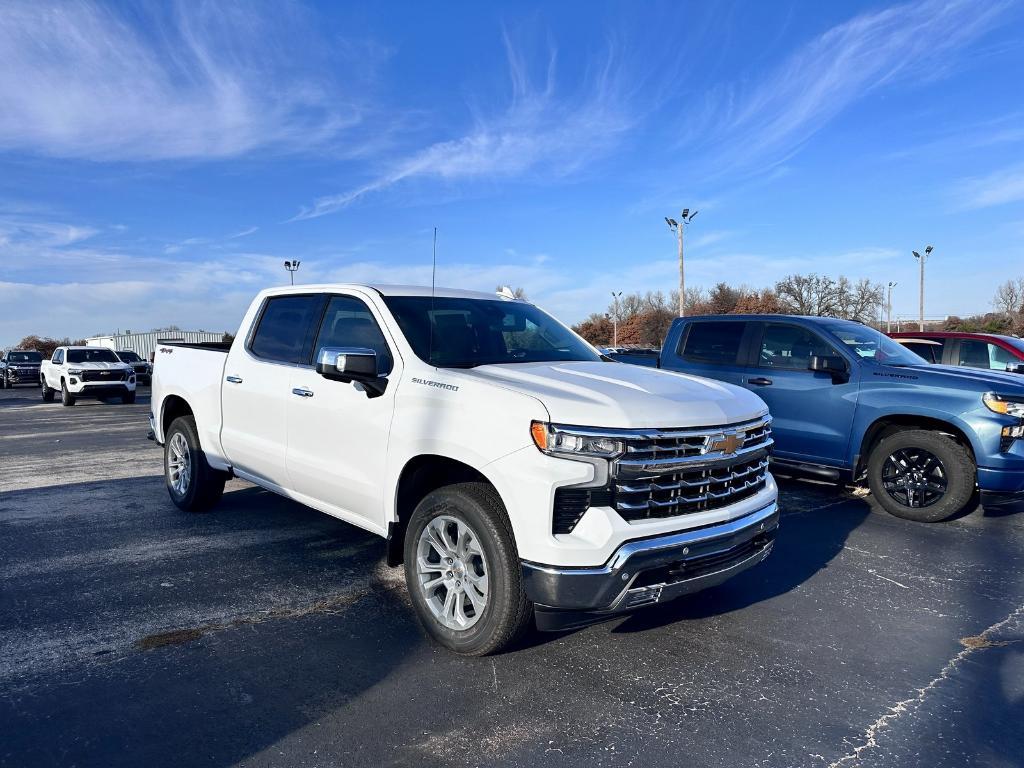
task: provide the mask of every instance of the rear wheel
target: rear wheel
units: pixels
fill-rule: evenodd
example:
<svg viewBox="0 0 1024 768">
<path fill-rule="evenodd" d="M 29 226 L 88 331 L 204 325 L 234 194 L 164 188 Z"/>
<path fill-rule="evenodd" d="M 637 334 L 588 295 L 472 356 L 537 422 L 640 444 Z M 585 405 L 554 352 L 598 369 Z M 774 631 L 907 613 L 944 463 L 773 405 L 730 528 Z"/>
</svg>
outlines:
<svg viewBox="0 0 1024 768">
<path fill-rule="evenodd" d="M 973 460 L 966 448 L 948 435 L 928 430 L 903 430 L 885 437 L 876 444 L 869 457 L 868 480 L 873 496 L 885 510 L 896 516 L 921 522 L 935 522 L 943 520 L 963 510 L 972 498 L 975 486 L 976 470 Z"/>
<path fill-rule="evenodd" d="M 217 503 L 222 496 L 227 473 L 210 468 L 200 445 L 194 419 L 190 416 L 182 416 L 173 421 L 165 437 L 164 453 L 165 479 L 169 495 L 176 506 L 185 511 L 194 512 L 206 511 Z"/>
<path fill-rule="evenodd" d="M 63 406 L 74 406 L 76 401 L 75 396 L 70 393 L 67 388 L 66 382 L 62 380 L 61 385 L 61 401 Z"/>
<path fill-rule="evenodd" d="M 531 623 L 532 608 L 523 591 L 520 562 L 504 505 L 493 488 L 483 483 L 464 483 L 445 487 L 428 494 L 418 505 L 409 522 L 404 547 L 406 580 L 413 604 L 421 622 L 430 636 L 456 653 L 471 656 L 482 656 L 502 650 L 524 633 Z"/>
</svg>

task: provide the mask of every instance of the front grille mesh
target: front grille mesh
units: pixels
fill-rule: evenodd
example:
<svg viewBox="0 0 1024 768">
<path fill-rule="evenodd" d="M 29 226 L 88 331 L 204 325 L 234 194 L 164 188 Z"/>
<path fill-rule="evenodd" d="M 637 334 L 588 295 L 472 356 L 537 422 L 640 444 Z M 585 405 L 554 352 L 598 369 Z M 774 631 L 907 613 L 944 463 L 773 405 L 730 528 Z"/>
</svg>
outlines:
<svg viewBox="0 0 1024 768">
<path fill-rule="evenodd" d="M 610 505 L 626 521 L 635 522 L 679 516 L 718 509 L 754 495 L 766 486 L 770 451 L 773 444 L 769 416 L 757 420 L 734 425 L 683 430 L 646 430 L 631 432 L 624 437 L 625 453 L 613 465 L 613 478 L 608 488 L 558 488 L 555 493 L 552 526 L 552 533 L 571 533 L 589 507 Z"/>
<path fill-rule="evenodd" d="M 712 510 L 723 507 L 755 494 L 765 487 L 767 481 L 768 457 L 772 444 L 770 418 L 742 424 L 699 430 L 665 430 L 628 439 L 625 456 L 617 463 L 614 481 L 614 506 L 621 517 L 630 522 L 664 518 Z"/>
<path fill-rule="evenodd" d="M 126 376 L 126 372 L 122 370 L 87 370 L 82 372 L 81 379 L 84 382 L 116 382 L 123 381 Z"/>
</svg>

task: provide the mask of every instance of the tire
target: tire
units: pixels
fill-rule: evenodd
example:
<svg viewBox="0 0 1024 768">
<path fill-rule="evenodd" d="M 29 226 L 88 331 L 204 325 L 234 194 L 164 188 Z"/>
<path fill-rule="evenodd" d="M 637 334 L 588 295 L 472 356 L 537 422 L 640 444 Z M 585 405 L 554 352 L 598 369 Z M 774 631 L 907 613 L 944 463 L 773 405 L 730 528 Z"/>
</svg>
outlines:
<svg viewBox="0 0 1024 768">
<path fill-rule="evenodd" d="M 41 377 L 40 382 L 42 401 L 47 403 L 51 403 L 54 401 L 55 391 L 46 384 L 45 379 Z"/>
<path fill-rule="evenodd" d="M 164 472 L 167 489 L 173 503 L 180 509 L 190 512 L 201 512 L 209 510 L 221 499 L 228 473 L 212 469 L 209 465 L 201 448 L 193 416 L 183 416 L 174 420 L 165 436 L 164 453 Z M 187 473 L 184 482 L 178 483 L 181 471 Z M 179 467 L 176 474 L 175 467 Z"/>
<path fill-rule="evenodd" d="M 533 613 L 522 586 L 521 566 L 507 513 L 496 491 L 488 484 L 472 482 L 452 485 L 433 491 L 421 500 L 409 520 L 404 543 L 404 556 L 406 581 L 414 608 L 427 633 L 435 640 L 456 653 L 467 656 L 482 656 L 501 651 L 523 635 L 530 625 Z M 459 545 L 464 531 L 468 531 L 467 542 L 477 541 L 479 554 Z M 439 546 L 429 543 L 432 532 L 449 551 L 443 555 Z M 448 571 L 446 554 L 452 556 L 453 564 Z M 486 577 L 483 590 L 479 587 L 481 576 Z M 424 555 L 428 564 L 425 568 L 419 563 Z M 457 627 L 462 619 L 468 625 L 464 628 Z M 423 586 L 424 582 L 433 583 L 433 588 Z M 474 607 L 482 601 L 482 606 L 478 612 Z"/>
<path fill-rule="evenodd" d="M 973 497 L 976 480 L 976 466 L 968 450 L 950 436 L 935 431 L 910 429 L 898 431 L 882 438 L 870 452 L 868 466 L 868 480 L 873 496 L 886 511 L 895 516 L 920 522 L 936 522 L 944 520 L 964 510 Z"/>
<path fill-rule="evenodd" d="M 76 402 L 76 398 L 67 389 L 66 382 L 62 380 L 61 385 L 61 399 L 62 405 L 67 407 L 74 406 Z"/>
<path fill-rule="evenodd" d="M 121 396 L 121 400 L 122 404 L 134 404 L 136 401 L 136 394 L 133 390 Z"/>
<path fill-rule="evenodd" d="M 5 372 L 0 373 L 0 390 L 7 389 L 8 387 L 7 378 Z"/>
</svg>

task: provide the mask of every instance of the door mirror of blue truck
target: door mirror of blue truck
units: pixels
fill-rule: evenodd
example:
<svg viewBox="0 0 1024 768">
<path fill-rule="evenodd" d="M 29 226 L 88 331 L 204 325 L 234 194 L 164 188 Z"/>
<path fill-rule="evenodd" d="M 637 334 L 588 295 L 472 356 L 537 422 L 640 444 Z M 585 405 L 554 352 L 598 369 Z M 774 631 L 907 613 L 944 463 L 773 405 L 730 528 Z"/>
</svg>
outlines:
<svg viewBox="0 0 1024 768">
<path fill-rule="evenodd" d="M 371 398 L 383 394 L 388 380 L 380 375 L 377 352 L 371 349 L 355 347 L 322 347 L 317 353 L 316 372 L 325 378 L 343 382 L 358 382 Z"/>
<path fill-rule="evenodd" d="M 848 378 L 848 369 L 845 361 L 842 357 L 831 355 L 812 355 L 809 360 L 808 369 L 815 372 L 826 373 L 830 374 L 835 382 L 846 381 Z"/>
</svg>

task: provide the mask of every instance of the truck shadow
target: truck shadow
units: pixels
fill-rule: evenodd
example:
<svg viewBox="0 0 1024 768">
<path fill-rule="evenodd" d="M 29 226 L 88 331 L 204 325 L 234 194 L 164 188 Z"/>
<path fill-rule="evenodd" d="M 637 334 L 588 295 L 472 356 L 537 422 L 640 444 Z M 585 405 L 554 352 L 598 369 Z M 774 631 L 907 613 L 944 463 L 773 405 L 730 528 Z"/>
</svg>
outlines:
<svg viewBox="0 0 1024 768">
<path fill-rule="evenodd" d="M 665 604 L 631 614 L 612 631 L 625 633 L 646 631 L 682 620 L 700 619 L 741 610 L 753 604 L 787 593 L 813 577 L 822 570 L 842 551 L 848 537 L 872 512 L 870 503 L 862 498 L 851 497 L 834 486 L 779 479 L 781 520 L 773 551 L 765 561 L 719 586 Z"/>
</svg>

